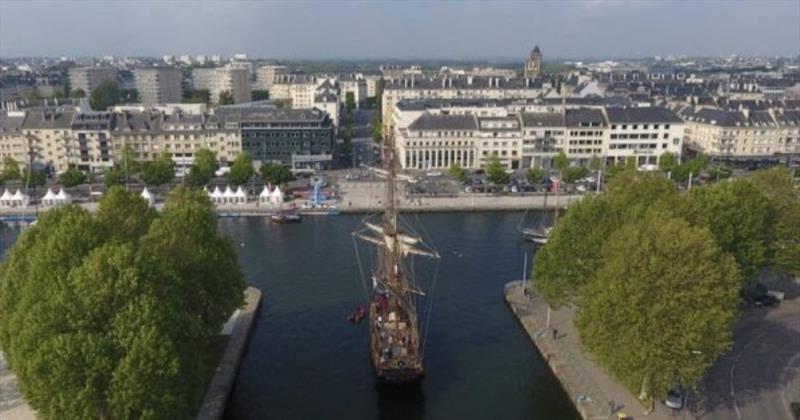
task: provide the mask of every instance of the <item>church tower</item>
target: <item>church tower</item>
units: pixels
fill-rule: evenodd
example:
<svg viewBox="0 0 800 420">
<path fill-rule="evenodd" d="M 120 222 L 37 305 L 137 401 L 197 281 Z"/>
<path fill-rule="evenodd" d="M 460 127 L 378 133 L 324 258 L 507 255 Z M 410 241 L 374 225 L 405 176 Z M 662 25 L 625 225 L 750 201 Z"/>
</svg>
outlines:
<svg viewBox="0 0 800 420">
<path fill-rule="evenodd" d="M 535 78 L 541 75 L 542 54 L 537 44 L 531 52 L 525 66 L 524 73 L 524 78 Z"/>
</svg>

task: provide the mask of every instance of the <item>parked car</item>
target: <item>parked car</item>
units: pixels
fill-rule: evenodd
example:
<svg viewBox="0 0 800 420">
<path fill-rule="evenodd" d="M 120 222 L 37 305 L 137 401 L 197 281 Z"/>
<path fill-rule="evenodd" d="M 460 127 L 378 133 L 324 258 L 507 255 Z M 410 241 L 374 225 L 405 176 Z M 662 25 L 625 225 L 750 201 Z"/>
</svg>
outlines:
<svg viewBox="0 0 800 420">
<path fill-rule="evenodd" d="M 778 305 L 780 301 L 775 297 L 769 294 L 763 294 L 752 299 L 752 304 L 756 307 L 769 307 Z"/>
<path fill-rule="evenodd" d="M 666 406 L 674 410 L 680 410 L 684 408 L 686 401 L 687 397 L 685 392 L 682 387 L 676 387 L 668 391 L 666 398 L 664 402 Z"/>
<path fill-rule="evenodd" d="M 431 171 L 426 173 L 426 175 L 429 177 L 438 177 L 442 176 L 442 172 L 438 171 Z"/>
</svg>

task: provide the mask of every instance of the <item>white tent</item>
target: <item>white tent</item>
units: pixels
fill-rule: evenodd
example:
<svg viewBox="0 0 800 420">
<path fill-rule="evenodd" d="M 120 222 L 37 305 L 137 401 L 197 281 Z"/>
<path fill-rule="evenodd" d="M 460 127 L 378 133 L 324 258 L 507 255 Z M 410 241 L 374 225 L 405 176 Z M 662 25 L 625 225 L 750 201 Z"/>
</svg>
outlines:
<svg viewBox="0 0 800 420">
<path fill-rule="evenodd" d="M 268 185 L 265 185 L 262 191 L 259 195 L 259 202 L 262 204 L 266 204 L 271 202 L 271 193 Z"/>
<path fill-rule="evenodd" d="M 148 206 L 153 207 L 155 204 L 155 198 L 153 194 L 145 187 L 141 194 L 141 196 L 148 204 Z"/>
<path fill-rule="evenodd" d="M 239 204 L 246 204 L 248 196 L 241 186 L 240 185 L 234 194 L 235 196 L 235 202 Z"/>
<path fill-rule="evenodd" d="M 225 191 L 223 194 L 223 202 L 226 203 L 235 203 L 236 201 L 236 196 L 234 192 L 231 188 L 230 186 L 227 186 Z"/>
<path fill-rule="evenodd" d="M 223 194 L 220 190 L 218 186 L 215 186 L 214 191 L 210 194 L 210 198 L 213 203 L 216 204 L 223 202 Z"/>
<path fill-rule="evenodd" d="M 55 202 L 56 198 L 56 194 L 49 188 L 48 189 L 41 201 L 44 206 L 48 206 L 55 205 L 58 204 Z"/>
<path fill-rule="evenodd" d="M 24 207 L 28 205 L 29 201 L 29 196 L 23 193 L 18 189 L 10 199 L 9 201 L 11 207 Z"/>
<path fill-rule="evenodd" d="M 274 204 L 279 204 L 283 203 L 284 199 L 283 193 L 278 185 L 277 187 L 273 190 L 272 195 L 271 202 Z"/>
<path fill-rule="evenodd" d="M 0 206 L 5 207 L 10 207 L 13 205 L 12 202 L 12 194 L 10 194 L 8 189 L 6 189 L 0 197 Z"/>
<path fill-rule="evenodd" d="M 68 204 L 72 202 L 72 198 L 70 194 L 66 193 L 64 189 L 62 188 L 61 188 L 56 196 L 57 203 L 60 204 Z"/>
</svg>

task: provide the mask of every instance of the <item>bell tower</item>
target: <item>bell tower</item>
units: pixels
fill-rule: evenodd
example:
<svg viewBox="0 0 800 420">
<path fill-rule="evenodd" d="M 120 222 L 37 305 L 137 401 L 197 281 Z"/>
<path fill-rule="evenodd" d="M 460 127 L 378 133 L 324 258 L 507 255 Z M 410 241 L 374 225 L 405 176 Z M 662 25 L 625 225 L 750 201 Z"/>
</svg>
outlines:
<svg viewBox="0 0 800 420">
<path fill-rule="evenodd" d="M 542 54 L 537 44 L 531 52 L 529 58 L 527 59 L 524 71 L 524 78 L 535 78 L 541 75 Z"/>
</svg>

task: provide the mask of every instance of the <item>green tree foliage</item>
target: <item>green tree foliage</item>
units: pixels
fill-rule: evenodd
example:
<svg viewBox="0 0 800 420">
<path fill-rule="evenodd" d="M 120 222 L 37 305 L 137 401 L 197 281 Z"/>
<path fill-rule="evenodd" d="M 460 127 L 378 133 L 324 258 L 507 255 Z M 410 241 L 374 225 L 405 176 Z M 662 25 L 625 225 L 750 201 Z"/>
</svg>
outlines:
<svg viewBox="0 0 800 420">
<path fill-rule="evenodd" d="M 630 390 L 637 394 L 642 391 L 655 398 L 663 397 L 671 386 L 678 384 L 693 387 L 718 357 L 728 351 L 732 343 L 731 326 L 736 317 L 740 282 L 735 262 L 717 246 L 710 232 L 703 227 L 692 227 L 685 221 L 660 214 L 650 214 L 646 219 L 623 226 L 610 236 L 602 251 L 603 264 L 582 291 L 576 322 L 582 343 Z"/>
<path fill-rule="evenodd" d="M 235 102 L 231 91 L 226 90 L 221 92 L 220 91 L 218 103 L 220 105 L 227 105 L 234 104 Z"/>
<path fill-rule="evenodd" d="M 236 186 L 243 185 L 250 181 L 254 173 L 253 163 L 252 160 L 247 152 L 240 152 L 232 165 L 228 177 L 229 183 Z"/>
<path fill-rule="evenodd" d="M 99 111 L 103 111 L 121 102 L 121 94 L 118 83 L 114 81 L 108 80 L 99 84 L 91 93 L 90 102 L 92 109 Z"/>
<path fill-rule="evenodd" d="M 589 162 L 588 167 L 591 170 L 596 172 L 601 170 L 603 167 L 603 161 L 597 156 L 593 156 Z"/>
<path fill-rule="evenodd" d="M 116 167 L 114 168 L 110 168 L 105 171 L 103 180 L 104 184 L 107 188 L 114 186 L 120 186 L 126 184 L 126 176 L 124 170 L 120 168 Z"/>
<path fill-rule="evenodd" d="M 43 186 L 47 183 L 47 175 L 43 171 L 33 170 L 31 171 L 26 171 L 22 180 L 23 184 L 29 186 L 27 187 L 35 188 Z"/>
<path fill-rule="evenodd" d="M 561 150 L 553 159 L 553 166 L 563 175 L 564 171 L 569 167 L 569 160 L 565 153 Z"/>
<path fill-rule="evenodd" d="M 207 184 L 214 176 L 217 166 L 216 158 L 212 150 L 201 148 L 195 154 L 195 161 L 185 179 L 186 183 L 191 186 L 202 186 Z"/>
<path fill-rule="evenodd" d="M 590 171 L 587 167 L 581 166 L 575 166 L 571 167 L 568 167 L 563 174 L 564 180 L 567 182 L 574 182 L 589 175 Z"/>
<path fill-rule="evenodd" d="M 507 184 L 510 180 L 510 175 L 506 171 L 495 151 L 489 159 L 486 165 L 486 169 L 487 177 L 488 181 L 497 185 L 503 185 Z"/>
<path fill-rule="evenodd" d="M 260 168 L 260 172 L 264 182 L 275 185 L 283 185 L 293 180 L 294 178 L 290 170 L 285 166 L 278 163 L 268 162 L 263 162 Z"/>
<path fill-rule="evenodd" d="M 354 93 L 352 92 L 346 92 L 345 97 L 345 109 L 348 114 L 351 114 L 353 110 L 355 107 L 355 102 Z"/>
<path fill-rule="evenodd" d="M 139 103 L 139 94 L 138 90 L 134 89 L 120 89 L 120 103 Z"/>
<path fill-rule="evenodd" d="M 536 184 L 541 183 L 544 177 L 544 173 L 543 169 L 538 167 L 534 167 L 529 169 L 526 175 L 528 182 L 532 184 Z"/>
<path fill-rule="evenodd" d="M 210 94 L 209 90 L 205 89 L 188 89 L 184 91 L 182 101 L 184 103 L 201 103 L 210 104 Z"/>
<path fill-rule="evenodd" d="M 774 168 L 753 173 L 751 179 L 753 183 L 767 199 L 769 204 L 768 246 L 771 260 L 775 267 L 796 276 L 800 276 L 800 191 L 787 168 Z"/>
<path fill-rule="evenodd" d="M 270 96 L 269 95 L 269 91 L 265 90 L 253 90 L 252 93 L 252 97 L 253 101 L 257 101 L 268 100 Z"/>
<path fill-rule="evenodd" d="M 662 171 L 666 172 L 673 171 L 674 167 L 678 165 L 678 159 L 677 155 L 671 152 L 665 152 L 660 156 L 659 161 L 659 167 Z"/>
<path fill-rule="evenodd" d="M 42 418 L 190 418 L 203 397 L 204 379 L 209 373 L 202 362 L 210 343 L 229 314 L 241 303 L 244 284 L 233 245 L 218 234 L 208 198 L 178 188 L 168 199 L 165 211 L 159 216 L 149 210 L 143 199 L 117 188 L 108 192 L 95 216 L 76 206 L 65 206 L 42 213 L 36 226 L 26 230 L 8 253 L 0 275 L 0 343 L 8 361 L 19 380 L 26 399 Z"/>
<path fill-rule="evenodd" d="M 82 89 L 76 89 L 70 92 L 70 96 L 73 98 L 79 99 L 87 97 L 86 96 L 86 92 Z"/>
<path fill-rule="evenodd" d="M 175 176 L 175 169 L 173 160 L 168 152 L 162 152 L 154 161 L 145 164 L 142 174 L 142 180 L 148 185 L 156 186 L 157 187 L 171 182 Z"/>
<path fill-rule="evenodd" d="M 688 180 L 691 175 L 695 177 L 699 175 L 702 171 L 708 167 L 708 157 L 701 154 L 694 158 L 672 168 L 672 174 L 671 178 L 677 182 L 684 182 Z"/>
<path fill-rule="evenodd" d="M 122 169 L 126 171 L 129 175 L 133 175 L 138 173 L 142 171 L 142 166 L 140 162 L 136 158 L 136 153 L 133 148 L 129 145 L 125 145 L 123 148 L 120 159 L 120 164 Z"/>
<path fill-rule="evenodd" d="M 87 176 L 83 172 L 73 168 L 69 168 L 59 176 L 59 182 L 63 187 L 67 188 L 71 188 L 83 184 L 87 181 Z"/>
<path fill-rule="evenodd" d="M 769 206 L 766 198 L 750 180 L 738 179 L 734 181 L 710 185 L 700 188 L 694 188 L 680 201 L 672 209 L 695 226 L 707 226 L 720 248 L 733 255 L 745 280 L 754 280 L 759 272 L 768 262 L 768 249 L 767 240 L 770 221 Z"/>
<path fill-rule="evenodd" d="M 450 166 L 449 171 L 450 175 L 455 179 L 460 182 L 466 182 L 467 176 L 464 170 L 459 163 L 454 163 Z"/>
<path fill-rule="evenodd" d="M 7 156 L 3 160 L 3 169 L 0 175 L 3 182 L 14 180 L 17 180 L 21 178 L 21 173 L 18 162 L 12 158 Z"/>
</svg>

